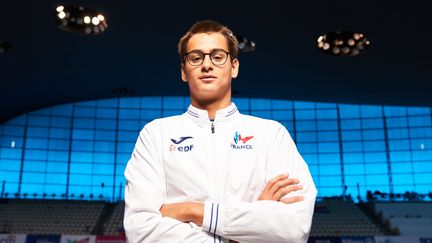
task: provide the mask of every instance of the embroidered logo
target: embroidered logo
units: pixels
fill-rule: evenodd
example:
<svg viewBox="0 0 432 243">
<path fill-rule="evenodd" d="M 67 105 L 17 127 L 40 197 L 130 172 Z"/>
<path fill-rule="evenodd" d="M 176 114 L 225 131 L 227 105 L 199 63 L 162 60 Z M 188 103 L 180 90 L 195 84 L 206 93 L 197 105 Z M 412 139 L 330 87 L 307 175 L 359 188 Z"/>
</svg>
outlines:
<svg viewBox="0 0 432 243">
<path fill-rule="evenodd" d="M 188 139 L 192 138 L 194 137 L 188 136 L 186 137 L 180 137 L 180 139 L 178 141 L 174 139 L 171 139 L 171 141 L 175 144 L 179 144 Z"/>
<path fill-rule="evenodd" d="M 245 144 L 255 136 L 249 136 L 243 137 L 237 132 L 236 132 L 233 139 L 234 139 L 234 145 L 232 142 L 231 147 L 234 149 L 252 149 L 252 145 L 248 144 Z M 242 144 L 240 143 L 241 141 L 242 143 Z"/>
<path fill-rule="evenodd" d="M 239 141 L 242 141 L 244 145 L 245 144 L 248 143 L 246 142 L 253 138 L 253 136 L 249 136 L 242 138 L 241 133 L 240 135 L 237 131 L 234 136 L 234 141 L 236 145 Z"/>
<path fill-rule="evenodd" d="M 174 143 L 170 145 L 169 150 L 170 152 L 175 151 L 184 152 L 188 152 L 192 150 L 194 146 L 194 145 L 178 146 L 179 144 L 184 142 L 184 141 L 188 139 L 192 139 L 194 137 L 188 136 L 184 137 L 180 137 L 177 141 L 176 139 L 171 139 L 171 142 Z"/>
</svg>

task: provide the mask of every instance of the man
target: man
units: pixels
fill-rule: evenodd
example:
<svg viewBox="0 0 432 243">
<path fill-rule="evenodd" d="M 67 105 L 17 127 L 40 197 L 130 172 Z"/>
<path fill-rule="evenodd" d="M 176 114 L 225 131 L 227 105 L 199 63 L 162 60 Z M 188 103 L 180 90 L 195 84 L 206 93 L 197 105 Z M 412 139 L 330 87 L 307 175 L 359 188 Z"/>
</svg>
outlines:
<svg viewBox="0 0 432 243">
<path fill-rule="evenodd" d="M 126 208 L 124 222 L 128 242 L 306 242 L 310 230 L 315 199 L 317 192 L 307 166 L 297 150 L 295 145 L 285 127 L 274 121 L 240 114 L 234 103 L 231 103 L 231 79 L 237 77 L 239 68 L 237 41 L 233 34 L 228 28 L 213 21 L 200 21 L 193 25 L 189 31 L 181 38 L 178 47 L 181 60 L 181 79 L 189 84 L 191 104 L 185 114 L 155 120 L 147 124 L 141 131 L 131 158 L 125 172 L 127 183 L 125 193 Z"/>
</svg>

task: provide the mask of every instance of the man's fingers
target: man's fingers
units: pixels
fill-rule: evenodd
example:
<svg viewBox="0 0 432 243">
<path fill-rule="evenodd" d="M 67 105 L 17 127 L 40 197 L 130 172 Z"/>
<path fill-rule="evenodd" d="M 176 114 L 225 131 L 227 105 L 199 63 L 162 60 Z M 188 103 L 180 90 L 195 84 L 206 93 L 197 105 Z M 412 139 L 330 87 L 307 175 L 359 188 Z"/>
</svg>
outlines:
<svg viewBox="0 0 432 243">
<path fill-rule="evenodd" d="M 274 195 L 274 200 L 279 201 L 281 198 L 290 193 L 296 191 L 303 189 L 304 188 L 300 185 L 293 185 L 291 186 L 287 186 L 283 188 L 280 188 Z"/>
<path fill-rule="evenodd" d="M 283 174 L 279 175 L 272 179 L 267 183 L 266 188 L 270 189 L 271 188 L 276 184 L 274 183 L 276 183 L 281 180 L 288 178 L 289 174 L 288 176 L 288 173 Z"/>
<path fill-rule="evenodd" d="M 303 188 L 297 184 L 300 183 L 299 179 L 295 178 L 289 178 L 288 172 L 277 176 L 270 180 L 266 185 L 263 191 L 258 198 L 258 200 L 271 200 L 278 201 L 283 197 L 289 193 L 295 191 L 300 190 Z"/>
<path fill-rule="evenodd" d="M 295 185 L 299 183 L 299 179 L 295 178 L 285 178 L 287 179 L 283 179 L 276 182 L 274 184 L 270 189 L 273 193 L 275 193 L 282 188 L 284 188 L 291 185 Z"/>
<path fill-rule="evenodd" d="M 280 200 L 282 202 L 286 204 L 290 204 L 302 201 L 305 198 L 302 196 L 293 196 L 295 197 L 291 197 Z"/>
<path fill-rule="evenodd" d="M 275 191 L 273 190 L 272 189 L 273 186 L 280 181 L 288 178 L 288 173 L 284 173 L 286 174 L 281 174 L 268 181 L 264 189 L 258 199 L 259 200 L 274 200 L 273 198 Z"/>
</svg>

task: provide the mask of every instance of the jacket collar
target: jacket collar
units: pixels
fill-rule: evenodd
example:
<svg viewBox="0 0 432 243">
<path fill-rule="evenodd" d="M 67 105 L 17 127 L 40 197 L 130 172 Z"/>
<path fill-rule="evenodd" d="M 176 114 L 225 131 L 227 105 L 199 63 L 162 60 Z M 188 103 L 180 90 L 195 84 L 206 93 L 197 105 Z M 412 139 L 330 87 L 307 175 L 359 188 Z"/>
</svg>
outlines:
<svg viewBox="0 0 432 243">
<path fill-rule="evenodd" d="M 217 111 L 213 123 L 219 123 L 231 120 L 240 114 L 235 104 L 232 102 L 228 107 L 221 109 Z M 203 110 L 190 105 L 187 110 L 185 114 L 185 115 L 189 117 L 193 120 L 197 122 L 202 125 L 211 123 L 207 110 Z"/>
</svg>

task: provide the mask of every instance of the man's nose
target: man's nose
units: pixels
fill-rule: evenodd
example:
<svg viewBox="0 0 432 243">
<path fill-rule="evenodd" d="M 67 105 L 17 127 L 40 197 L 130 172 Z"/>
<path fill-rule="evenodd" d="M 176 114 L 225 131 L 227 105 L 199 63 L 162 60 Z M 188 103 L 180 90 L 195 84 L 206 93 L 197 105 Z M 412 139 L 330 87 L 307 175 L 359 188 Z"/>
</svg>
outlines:
<svg viewBox="0 0 432 243">
<path fill-rule="evenodd" d="M 211 60 L 210 55 L 205 55 L 204 58 L 202 65 L 203 68 L 208 69 L 212 67 L 212 63 Z"/>
</svg>

